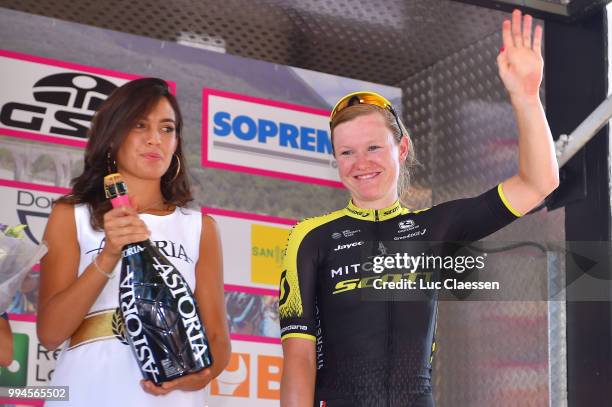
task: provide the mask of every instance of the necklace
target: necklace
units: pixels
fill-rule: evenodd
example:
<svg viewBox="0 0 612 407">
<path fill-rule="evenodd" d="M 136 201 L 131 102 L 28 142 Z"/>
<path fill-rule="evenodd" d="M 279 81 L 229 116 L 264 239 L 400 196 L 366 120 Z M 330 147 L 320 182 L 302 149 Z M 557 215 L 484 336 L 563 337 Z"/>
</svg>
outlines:
<svg viewBox="0 0 612 407">
<path fill-rule="evenodd" d="M 137 213 L 143 213 L 152 209 L 154 209 L 157 211 L 164 211 L 164 212 L 169 210 L 169 205 L 164 202 L 164 198 L 155 202 L 151 205 L 143 209 L 139 209 Z M 161 209 L 156 208 L 159 204 L 163 204 Z"/>
</svg>

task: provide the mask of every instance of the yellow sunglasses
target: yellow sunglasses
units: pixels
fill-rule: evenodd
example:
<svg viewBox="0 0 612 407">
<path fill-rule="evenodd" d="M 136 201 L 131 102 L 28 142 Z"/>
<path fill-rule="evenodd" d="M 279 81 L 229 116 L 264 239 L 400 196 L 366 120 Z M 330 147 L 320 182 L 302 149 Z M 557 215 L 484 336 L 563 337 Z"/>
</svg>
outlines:
<svg viewBox="0 0 612 407">
<path fill-rule="evenodd" d="M 337 114 L 348 107 L 360 104 L 372 105 L 390 111 L 394 117 L 403 137 L 403 127 L 401 126 L 399 118 L 390 101 L 378 93 L 372 92 L 365 92 L 354 92 L 346 95 L 337 102 L 332 110 L 330 117 L 330 126 Z"/>
</svg>

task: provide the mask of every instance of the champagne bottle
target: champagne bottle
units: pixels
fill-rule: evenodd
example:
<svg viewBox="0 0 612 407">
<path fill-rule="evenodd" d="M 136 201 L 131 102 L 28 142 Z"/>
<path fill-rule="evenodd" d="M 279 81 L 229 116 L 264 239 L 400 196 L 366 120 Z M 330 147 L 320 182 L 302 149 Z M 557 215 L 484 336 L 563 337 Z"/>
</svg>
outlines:
<svg viewBox="0 0 612 407">
<path fill-rule="evenodd" d="M 139 242 L 123 246 L 119 293 L 120 312 L 124 323 L 126 335 L 140 368 L 144 378 L 158 384 L 207 368 L 212 364 L 208 341 L 201 321 L 195 297 L 181 274 L 150 240 Z M 126 185 L 120 174 L 116 173 L 104 177 L 105 194 L 114 207 L 130 206 Z"/>
</svg>

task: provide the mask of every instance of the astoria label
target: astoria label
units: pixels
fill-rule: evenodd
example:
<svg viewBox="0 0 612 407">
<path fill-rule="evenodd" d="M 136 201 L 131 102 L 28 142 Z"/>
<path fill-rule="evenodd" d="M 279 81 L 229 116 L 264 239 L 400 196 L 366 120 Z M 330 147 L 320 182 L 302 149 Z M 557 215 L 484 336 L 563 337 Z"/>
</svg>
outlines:
<svg viewBox="0 0 612 407">
<path fill-rule="evenodd" d="M 133 273 L 128 266 L 127 271 L 120 284 L 120 304 L 126 331 L 130 337 L 135 349 L 136 356 L 143 371 L 148 373 L 153 377 L 153 381 L 157 382 L 159 371 L 154 360 L 152 351 L 148 343 L 147 337 L 143 334 L 142 323 L 137 311 L 133 287 Z"/>
</svg>

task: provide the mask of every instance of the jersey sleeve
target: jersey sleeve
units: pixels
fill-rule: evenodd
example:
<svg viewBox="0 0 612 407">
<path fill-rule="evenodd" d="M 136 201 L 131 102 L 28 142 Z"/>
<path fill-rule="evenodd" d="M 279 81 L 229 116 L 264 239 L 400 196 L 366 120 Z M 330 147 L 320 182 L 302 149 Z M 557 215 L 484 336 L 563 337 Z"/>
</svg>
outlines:
<svg viewBox="0 0 612 407">
<path fill-rule="evenodd" d="M 319 249 L 313 231 L 313 227 L 306 221 L 295 226 L 289 236 L 283 261 L 283 270 L 281 274 L 279 300 L 279 313 L 281 329 L 281 339 L 294 338 L 302 338 L 316 341 L 315 318 L 316 277 Z"/>
<path fill-rule="evenodd" d="M 452 227 L 454 239 L 458 241 L 475 241 L 483 238 L 502 228 L 522 216 L 519 212 L 512 207 L 506 198 L 503 191 L 502 184 L 498 184 L 497 186 L 476 197 L 447 202 L 452 209 Z"/>
</svg>

